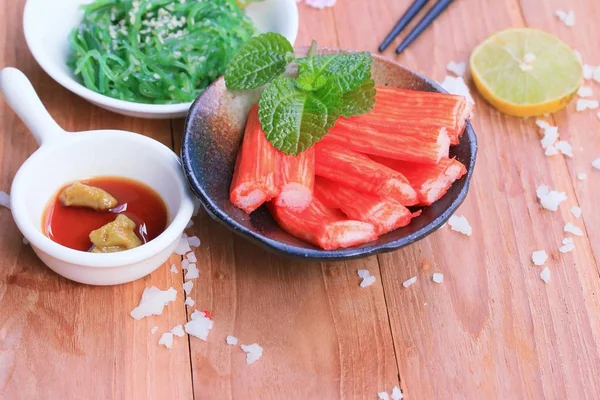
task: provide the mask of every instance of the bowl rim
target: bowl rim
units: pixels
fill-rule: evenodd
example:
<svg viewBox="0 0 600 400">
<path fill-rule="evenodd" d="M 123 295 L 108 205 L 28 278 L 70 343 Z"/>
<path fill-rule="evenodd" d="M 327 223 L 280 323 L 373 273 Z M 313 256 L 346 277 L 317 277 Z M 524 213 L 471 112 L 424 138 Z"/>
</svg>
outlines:
<svg viewBox="0 0 600 400">
<path fill-rule="evenodd" d="M 34 0 L 27 0 L 24 8 L 22 21 L 24 34 L 27 45 L 33 57 L 43 70 L 54 80 L 66 89 L 92 103 L 105 107 L 131 113 L 161 116 L 162 115 L 167 116 L 177 114 L 183 115 L 191 108 L 193 101 L 183 103 L 167 104 L 158 104 L 140 103 L 117 99 L 109 96 L 98 93 L 86 87 L 75 79 L 62 72 L 51 59 L 42 55 L 43 54 L 39 49 L 39 41 L 33 40 L 33 36 L 32 29 L 35 29 L 29 21 L 29 17 L 32 12 Z M 295 41 L 298 31 L 298 12 L 295 0 L 287 0 L 292 5 L 290 18 L 294 21 L 289 25 L 296 28 L 291 31 Z"/>
<path fill-rule="evenodd" d="M 203 207 L 211 217 L 233 231 L 254 243 L 280 255 L 298 258 L 324 261 L 333 260 L 349 260 L 393 251 L 413 243 L 425 237 L 440 228 L 456 211 L 466 198 L 473 173 L 478 149 L 477 137 L 470 121 L 467 120 L 464 135 L 467 139 L 471 153 L 463 186 L 456 198 L 441 215 L 417 231 L 411 234 L 395 240 L 375 245 L 366 244 L 360 247 L 353 246 L 345 249 L 325 250 L 317 248 L 303 248 L 288 244 L 268 238 L 242 225 L 231 218 L 226 212 L 222 211 L 208 195 L 193 173 L 192 161 L 188 153 L 190 145 L 189 125 L 202 96 L 201 94 L 193 103 L 186 117 L 181 150 L 181 157 L 186 177 L 193 192 L 198 196 Z M 441 93 L 448 93 L 440 84 L 420 73 L 404 66 L 397 62 L 373 53 L 372 57 L 406 71 L 418 77 Z M 341 48 L 322 48 L 320 50 L 344 52 L 349 51 Z M 215 85 L 222 77 L 211 85 Z"/>
<path fill-rule="evenodd" d="M 103 268 L 112 268 L 125 266 L 146 260 L 158 254 L 169 246 L 180 237 L 192 216 L 194 205 L 194 201 L 185 178 L 181 172 L 181 163 L 176 154 L 168 147 L 152 138 L 126 131 L 108 129 L 79 132 L 75 135 L 63 138 L 43 145 L 26 160 L 16 173 L 11 188 L 11 213 L 18 228 L 31 245 L 54 259 L 82 267 Z M 53 241 L 41 232 L 29 218 L 25 202 L 20 200 L 20 194 L 26 194 L 25 183 L 23 175 L 40 156 L 65 143 L 71 144 L 88 141 L 106 140 L 110 135 L 135 141 L 150 147 L 150 151 L 164 159 L 168 159 L 173 162 L 173 170 L 178 164 L 179 182 L 181 202 L 173 214 L 173 219 L 159 236 L 139 247 L 121 252 L 116 253 L 96 254 L 75 250 L 59 244 Z"/>
</svg>

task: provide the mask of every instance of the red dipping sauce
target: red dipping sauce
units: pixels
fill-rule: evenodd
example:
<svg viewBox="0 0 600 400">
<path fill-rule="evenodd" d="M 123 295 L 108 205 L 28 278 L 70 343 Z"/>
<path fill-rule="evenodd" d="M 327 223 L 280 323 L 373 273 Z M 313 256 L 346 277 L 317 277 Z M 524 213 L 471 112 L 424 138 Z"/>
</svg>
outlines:
<svg viewBox="0 0 600 400">
<path fill-rule="evenodd" d="M 88 251 L 93 247 L 88 235 L 93 231 L 114 220 L 118 214 L 124 214 L 136 223 L 136 233 L 144 244 L 158 236 L 166 229 L 168 215 L 167 208 L 163 200 L 152 188 L 138 181 L 119 177 L 97 177 L 87 180 L 82 180 L 81 183 L 100 188 L 106 191 L 118 200 L 118 206 L 108 211 L 96 211 L 90 208 L 78 207 L 66 207 L 60 202 L 59 195 L 64 187 L 59 190 L 50 201 L 43 216 L 42 224 L 43 232 L 53 241 L 69 248 L 82 251 Z"/>
</svg>

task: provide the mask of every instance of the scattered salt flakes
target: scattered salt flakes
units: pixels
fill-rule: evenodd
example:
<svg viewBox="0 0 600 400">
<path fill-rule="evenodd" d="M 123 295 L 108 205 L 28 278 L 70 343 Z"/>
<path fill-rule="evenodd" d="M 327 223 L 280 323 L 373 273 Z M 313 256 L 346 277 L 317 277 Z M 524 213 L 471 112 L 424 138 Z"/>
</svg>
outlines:
<svg viewBox="0 0 600 400">
<path fill-rule="evenodd" d="M 163 334 L 159 340 L 158 344 L 160 345 L 164 345 L 166 348 L 171 349 L 173 344 L 173 333 L 169 332 L 165 332 L 167 333 L 163 333 Z"/>
<path fill-rule="evenodd" d="M 558 127 L 554 126 L 547 126 L 549 127 L 542 128 L 544 132 L 543 131 L 544 135 L 541 141 L 542 148 L 546 149 L 548 147 L 553 145 L 558 139 L 559 135 L 558 131 Z"/>
<path fill-rule="evenodd" d="M 263 352 L 263 348 L 257 344 L 255 342 L 254 344 L 248 345 L 241 345 L 242 350 L 247 353 L 246 361 L 248 365 L 252 364 L 253 363 L 262 357 Z"/>
<path fill-rule="evenodd" d="M 189 245 L 188 240 L 186 237 L 182 237 L 174 251 L 177 254 L 182 256 L 186 254 L 187 252 L 191 251 L 191 249 Z"/>
<path fill-rule="evenodd" d="M 318 9 L 323 9 L 327 7 L 332 7 L 336 4 L 336 0 L 306 0 L 306 4 L 311 7 Z"/>
<path fill-rule="evenodd" d="M 22 243 L 25 245 L 29 245 L 29 240 L 28 242 L 27 238 L 23 237 L 22 239 Z"/>
<path fill-rule="evenodd" d="M 581 53 L 577 50 L 574 49 L 573 52 L 578 62 L 582 65 L 583 65 L 583 59 Z"/>
<path fill-rule="evenodd" d="M 563 240 L 563 247 L 562 245 L 559 249 L 559 252 L 563 253 L 567 253 L 572 251 L 575 247 L 573 243 L 572 242 L 566 243 L 565 244 Z"/>
<path fill-rule="evenodd" d="M 369 271 L 365 269 L 362 269 L 357 271 L 358 276 L 364 279 L 364 278 L 368 278 L 366 277 L 370 276 L 370 272 Z"/>
<path fill-rule="evenodd" d="M 550 191 L 548 187 L 542 184 L 536 189 L 536 194 L 543 208 L 552 211 L 557 211 L 559 206 L 561 202 L 565 201 L 567 198 L 565 192 Z"/>
<path fill-rule="evenodd" d="M 589 109 L 592 110 L 598 108 L 600 104 L 597 100 L 584 99 L 580 98 L 581 99 L 577 99 L 576 106 L 576 111 L 579 112 Z"/>
<path fill-rule="evenodd" d="M 378 398 L 381 400 L 389 400 L 390 398 L 389 399 L 389 394 L 386 392 L 379 392 L 378 394 Z"/>
<path fill-rule="evenodd" d="M 178 273 L 178 270 L 175 264 L 172 264 L 170 268 L 170 271 L 173 273 Z"/>
<path fill-rule="evenodd" d="M 213 327 L 214 323 L 211 319 L 207 317 L 205 313 L 197 310 L 191 314 L 191 320 L 185 324 L 185 330 L 188 334 L 196 337 L 202 340 L 207 341 L 207 339 L 209 332 Z"/>
<path fill-rule="evenodd" d="M 192 227 L 193 225 L 193 221 L 191 218 L 186 225 L 185 229 L 188 229 Z"/>
<path fill-rule="evenodd" d="M 555 14 L 561 22 L 562 21 L 567 27 L 571 27 L 574 26 L 575 22 L 575 16 L 574 11 L 564 12 L 566 11 L 560 10 L 556 10 Z"/>
<path fill-rule="evenodd" d="M 575 235 L 578 236 L 583 236 L 583 232 L 580 228 L 569 222 L 564 227 L 564 232 L 570 233 Z"/>
<path fill-rule="evenodd" d="M 0 206 L 10 209 L 10 197 L 6 192 L 2 191 L 0 191 Z"/>
<path fill-rule="evenodd" d="M 568 244 L 572 244 L 574 243 L 573 238 L 569 237 L 562 239 L 562 244 L 566 245 Z"/>
<path fill-rule="evenodd" d="M 462 77 L 465 73 L 466 69 L 466 63 L 464 62 L 457 63 L 453 61 L 450 61 L 447 65 L 446 69 L 451 72 L 458 76 Z"/>
<path fill-rule="evenodd" d="M 235 337 L 230 335 L 226 337 L 226 343 L 230 345 L 237 345 L 238 343 L 238 339 Z"/>
<path fill-rule="evenodd" d="M 544 153 L 547 156 L 553 156 L 559 154 L 558 150 L 553 146 L 555 145 L 551 145 L 547 147 Z"/>
<path fill-rule="evenodd" d="M 177 291 L 172 287 L 167 290 L 163 291 L 158 288 L 153 286 L 153 287 L 144 289 L 141 300 L 138 306 L 131 311 L 130 316 L 137 320 L 153 315 L 161 315 L 165 305 L 176 300 Z"/>
<path fill-rule="evenodd" d="M 159 329 L 158 326 L 153 326 L 155 327 L 151 328 L 151 334 L 154 335 L 158 330 Z"/>
<path fill-rule="evenodd" d="M 592 88 L 590 87 L 584 86 L 582 85 L 579 89 L 577 93 L 578 96 L 583 97 L 591 97 L 593 94 Z"/>
<path fill-rule="evenodd" d="M 579 218 L 581 216 L 582 212 L 581 208 L 576 206 L 572 207 L 570 210 L 571 214 L 577 218 Z"/>
<path fill-rule="evenodd" d="M 183 329 L 182 325 L 178 325 L 174 327 L 169 331 L 174 335 L 180 337 L 184 337 L 185 333 Z"/>
<path fill-rule="evenodd" d="M 546 267 L 541 271 L 540 276 L 540 278 L 547 284 L 549 283 L 550 279 L 550 271 L 548 267 Z"/>
<path fill-rule="evenodd" d="M 539 128 L 544 130 L 551 127 L 551 125 L 547 122 L 543 120 L 539 119 L 538 118 L 535 122 L 538 127 Z"/>
<path fill-rule="evenodd" d="M 189 264 L 188 268 L 185 275 L 185 280 L 194 279 L 198 278 L 199 276 L 199 271 L 195 264 Z"/>
<path fill-rule="evenodd" d="M 473 98 L 471 95 L 469 88 L 466 84 L 463 78 L 459 76 L 458 77 L 446 76 L 441 84 L 442 87 L 447 91 L 452 94 L 461 95 L 467 98 L 471 103 L 475 103 Z"/>
<path fill-rule="evenodd" d="M 404 398 L 404 396 L 402 392 L 398 387 L 399 386 L 394 386 L 392 390 L 391 396 L 392 400 L 400 400 Z"/>
<path fill-rule="evenodd" d="M 596 169 L 600 170 L 600 158 L 598 158 L 593 161 L 592 162 L 592 167 Z"/>
<path fill-rule="evenodd" d="M 195 305 L 195 301 L 190 297 L 187 297 L 184 303 L 186 306 L 193 307 Z"/>
<path fill-rule="evenodd" d="M 185 292 L 186 295 L 189 295 L 192 289 L 194 284 L 192 281 L 188 281 L 183 284 L 183 288 Z"/>
<path fill-rule="evenodd" d="M 433 282 L 440 284 L 443 283 L 444 275 L 441 273 L 434 273 L 432 277 Z"/>
<path fill-rule="evenodd" d="M 562 140 L 557 142 L 554 146 L 554 147 L 558 150 L 564 155 L 569 157 L 573 157 L 572 146 L 566 141 Z"/>
<path fill-rule="evenodd" d="M 403 286 L 406 288 L 407 288 L 417 282 L 417 277 L 415 276 L 403 282 Z"/>
<path fill-rule="evenodd" d="M 600 66 L 596 66 L 598 67 L 595 67 L 593 72 L 592 79 L 598 83 L 600 83 Z"/>
<path fill-rule="evenodd" d="M 196 236 L 191 236 L 193 237 L 188 237 L 188 242 L 191 247 L 199 247 L 201 243 L 200 239 Z"/>
<path fill-rule="evenodd" d="M 189 260 L 187 258 L 182 260 L 182 270 L 187 270 L 190 264 Z"/>
<path fill-rule="evenodd" d="M 452 215 L 448 221 L 448 223 L 452 230 L 456 231 L 468 236 L 471 236 L 472 232 L 472 228 L 467 220 L 465 216 L 458 216 Z"/>
<path fill-rule="evenodd" d="M 541 251 L 534 251 L 532 254 L 532 262 L 537 266 L 542 266 L 547 261 L 548 257 L 547 253 L 543 250 L 539 250 Z"/>
<path fill-rule="evenodd" d="M 584 64 L 582 70 L 583 77 L 585 80 L 589 80 L 593 78 L 594 72 L 594 67 L 590 65 Z"/>
<path fill-rule="evenodd" d="M 197 262 L 197 258 L 194 252 L 190 252 L 186 254 L 186 258 L 190 263 L 194 263 Z"/>
<path fill-rule="evenodd" d="M 581 172 L 577 174 L 577 178 L 582 181 L 587 179 L 587 174 L 583 172 Z"/>
<path fill-rule="evenodd" d="M 363 279 L 360 284 L 360 287 L 364 288 L 369 286 L 373 284 L 376 280 L 377 279 L 373 276 L 368 276 L 364 278 Z"/>
</svg>

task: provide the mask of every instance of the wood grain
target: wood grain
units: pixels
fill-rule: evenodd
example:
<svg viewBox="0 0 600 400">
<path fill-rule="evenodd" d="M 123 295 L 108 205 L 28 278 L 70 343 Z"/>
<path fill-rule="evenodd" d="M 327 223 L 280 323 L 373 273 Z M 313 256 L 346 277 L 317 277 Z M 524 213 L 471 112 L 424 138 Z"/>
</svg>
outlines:
<svg viewBox="0 0 600 400">
<path fill-rule="evenodd" d="M 161 333 L 185 321 L 181 275 L 174 275 L 163 267 L 150 276 L 130 284 L 112 287 L 91 287 L 70 282 L 53 273 L 38 260 L 29 246 L 23 245 L 9 210 L 0 207 L 0 399 L 47 399 L 70 398 L 139 399 L 192 398 L 189 350 L 185 339 L 176 340 L 172 351 L 156 346 Z M 90 129 L 115 128 L 139 132 L 171 145 L 170 121 L 146 121 L 121 117 L 94 107 L 62 88 L 41 71 L 27 50 L 20 25 L 24 1 L 3 1 L 0 6 L 1 36 L 0 67 L 15 66 L 27 74 L 51 113 L 65 129 L 74 131 Z M 37 146 L 30 134 L 2 99 L 0 103 L 0 189 L 8 192 L 16 170 Z M 163 288 L 175 286 L 180 293 L 176 302 L 167 307 L 163 316 L 149 318 L 136 323 L 128 314 L 138 303 L 143 289 L 153 285 Z M 160 331 L 152 337 L 149 330 L 156 324 Z"/>
<path fill-rule="evenodd" d="M 399 384 L 409 399 L 597 399 L 600 392 L 600 280 L 597 260 L 600 256 L 600 216 L 594 195 L 600 190 L 600 172 L 591 169 L 591 161 L 600 156 L 600 122 L 593 112 L 576 113 L 573 106 L 548 118 L 574 146 L 574 159 L 543 156 L 534 122 L 502 116 L 477 97 L 477 117 L 474 124 L 481 146 L 471 192 L 458 214 L 466 215 L 474 229 L 470 238 L 444 228 L 415 245 L 390 254 L 342 263 L 305 263 L 273 256 L 236 236 L 201 212 L 188 233 L 200 236 L 203 245 L 196 251 L 200 273 L 191 294 L 197 305 L 185 310 L 181 275 L 168 272 L 168 263 L 150 276 L 133 283 L 109 288 L 79 285 L 60 278 L 42 265 L 28 246 L 24 246 L 9 211 L 0 207 L 0 399 L 100 398 L 121 399 L 239 399 L 375 399 L 378 392 Z M 553 32 L 580 51 L 588 64 L 600 65 L 600 52 L 591 38 L 600 37 L 600 6 L 592 1 L 479 0 L 455 2 L 397 61 L 441 81 L 448 61 L 466 61 L 473 47 L 493 31 L 508 27 L 531 26 Z M 134 130 L 180 149 L 183 121 L 151 121 L 123 117 L 91 106 L 59 86 L 41 71 L 25 46 L 20 24 L 24 1 L 0 0 L 0 67 L 15 66 L 27 73 L 57 122 L 71 131 L 108 128 Z M 300 4 L 299 46 L 316 39 L 320 45 L 374 51 L 411 0 L 339 0 L 335 7 L 319 11 Z M 0 100 L 0 190 L 8 191 L 17 168 L 36 148 L 35 142 L 4 101 Z M 206 343 L 195 338 L 176 339 L 172 351 L 156 345 L 161 333 L 184 322 L 193 309 L 210 310 L 216 323 Z M 164 315 L 134 322 L 127 314 L 137 303 L 145 286 L 178 288 L 178 300 L 167 307 Z M 555 214 L 541 208 L 535 199 L 535 189 L 541 182 L 567 193 L 568 199 Z M 263 358 L 248 367 L 241 348 L 225 344 L 225 336 L 232 334 L 245 344 L 258 343 L 265 348 Z M 558 252 L 567 220 L 585 228 L 586 237 L 575 239 L 576 251 L 564 255 Z M 530 263 L 531 251 L 542 249 L 550 253 L 551 282 L 546 286 L 539 277 L 540 269 Z M 567 28 L 552 15 L 557 8 L 574 9 L 577 22 L 573 28 Z M 366 290 L 359 287 L 356 269 L 368 268 L 378 281 Z M 573 204 L 583 207 L 582 219 L 575 219 L 568 211 Z M 433 272 L 443 272 L 446 278 L 441 286 L 430 281 Z M 401 282 L 417 275 L 417 284 L 405 289 Z M 578 172 L 587 172 L 588 180 L 577 180 Z M 154 325 L 160 326 L 156 336 L 149 332 Z M 393 58 L 393 45 L 385 54 Z"/>
</svg>

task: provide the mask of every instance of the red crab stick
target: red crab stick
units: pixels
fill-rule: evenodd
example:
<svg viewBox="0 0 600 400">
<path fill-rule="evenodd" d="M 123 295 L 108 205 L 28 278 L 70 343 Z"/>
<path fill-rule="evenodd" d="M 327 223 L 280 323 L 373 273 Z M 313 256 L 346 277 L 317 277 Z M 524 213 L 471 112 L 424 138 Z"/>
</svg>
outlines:
<svg viewBox="0 0 600 400">
<path fill-rule="evenodd" d="M 294 210 L 301 211 L 307 207 L 311 202 L 315 176 L 315 163 L 314 148 L 311 147 L 297 156 L 289 155 L 279 152 L 277 156 L 278 179 L 281 191 L 274 201 L 277 206 L 290 208 Z"/>
<path fill-rule="evenodd" d="M 307 208 L 300 212 L 292 210 L 286 207 L 280 207 L 271 202 L 268 205 L 269 210 L 280 227 L 293 236 L 327 250 L 331 250 L 353 246 L 377 239 L 377 233 L 374 225 L 366 222 L 347 219 L 341 211 L 330 208 L 313 195 L 313 199 Z"/>
<path fill-rule="evenodd" d="M 452 144 L 458 144 L 460 138 L 464 131 L 467 119 L 472 118 L 474 105 L 463 96 L 433 92 L 426 92 L 378 86 L 376 96 L 376 101 L 372 115 L 376 118 L 384 118 L 402 125 L 418 125 L 429 124 L 447 127 L 449 136 Z"/>
<path fill-rule="evenodd" d="M 335 182 L 317 176 L 315 183 L 315 194 L 318 198 L 322 199 L 324 203 L 331 207 L 339 209 L 350 218 L 371 223 L 376 227 L 378 236 L 409 224 L 412 217 L 411 212 L 405 207 L 399 203 L 389 198 L 384 198 L 366 193 L 360 192 Z"/>
<path fill-rule="evenodd" d="M 402 173 L 416 190 L 419 196 L 419 205 L 429 205 L 441 198 L 456 180 L 460 179 L 466 172 L 465 166 L 457 160 L 447 158 L 442 160 L 437 164 L 420 164 L 388 159 L 377 157 L 373 157 L 374 160 Z"/>
<path fill-rule="evenodd" d="M 279 193 L 276 177 L 276 159 L 278 151 L 270 144 L 261 128 L 258 117 L 256 104 L 249 113 L 242 145 L 238 153 L 233 178 L 230 189 L 230 201 L 235 205 L 249 214 L 258 208 L 265 202 L 270 200 Z"/>
<path fill-rule="evenodd" d="M 315 147 L 315 169 L 316 175 L 345 185 L 358 191 L 370 193 L 381 197 L 393 199 L 406 206 L 417 204 L 418 198 L 416 191 L 411 187 L 407 179 L 400 173 L 374 161 L 364 155 L 340 146 L 331 145 L 321 141 Z"/>
<path fill-rule="evenodd" d="M 425 163 L 436 163 L 441 159 L 448 156 L 450 141 L 446 127 L 435 125 L 428 125 L 387 121 L 381 120 L 371 120 L 371 114 L 366 114 L 348 119 L 341 117 L 324 138 L 322 143 L 328 143 L 346 147 L 352 150 L 365 154 L 381 156 L 394 159 Z"/>
</svg>

